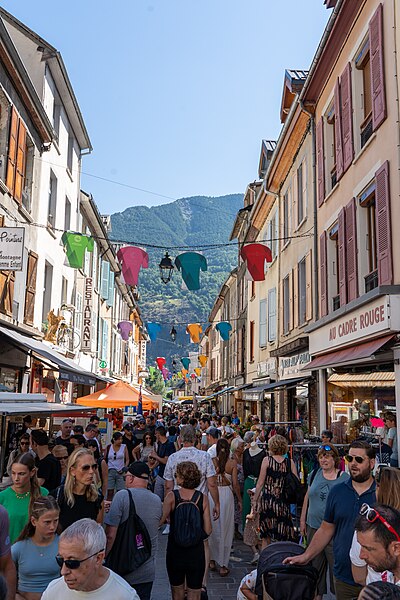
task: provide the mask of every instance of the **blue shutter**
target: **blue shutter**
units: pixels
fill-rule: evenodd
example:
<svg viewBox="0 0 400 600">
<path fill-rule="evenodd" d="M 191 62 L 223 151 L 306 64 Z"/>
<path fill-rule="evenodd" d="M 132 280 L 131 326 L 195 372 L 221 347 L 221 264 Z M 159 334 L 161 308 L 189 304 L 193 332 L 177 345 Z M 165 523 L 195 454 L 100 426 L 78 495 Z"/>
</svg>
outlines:
<svg viewBox="0 0 400 600">
<path fill-rule="evenodd" d="M 107 303 L 106 301 L 107 306 L 112 307 L 114 304 L 114 272 L 110 270 L 109 275 L 109 288 L 108 292 Z"/>
<path fill-rule="evenodd" d="M 267 300 L 265 299 L 260 301 L 259 306 L 259 347 L 263 347 L 267 345 Z"/>
<path fill-rule="evenodd" d="M 276 331 L 277 327 L 276 316 L 276 288 L 274 288 L 269 290 L 268 295 L 268 341 L 272 342 L 276 340 Z"/>
<path fill-rule="evenodd" d="M 101 272 L 101 290 L 100 294 L 102 298 L 106 300 L 108 298 L 109 292 L 110 267 L 110 264 L 106 261 L 102 261 Z"/>
<path fill-rule="evenodd" d="M 102 352 L 101 359 L 103 360 L 107 360 L 108 337 L 108 324 L 106 320 L 103 320 L 102 335 Z"/>
</svg>

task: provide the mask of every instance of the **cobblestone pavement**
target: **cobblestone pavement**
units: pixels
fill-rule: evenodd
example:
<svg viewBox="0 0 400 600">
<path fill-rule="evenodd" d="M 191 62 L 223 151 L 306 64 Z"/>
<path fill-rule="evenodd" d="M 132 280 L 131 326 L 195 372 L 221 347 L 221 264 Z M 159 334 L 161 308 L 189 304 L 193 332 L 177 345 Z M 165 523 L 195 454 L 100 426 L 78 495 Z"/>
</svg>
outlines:
<svg viewBox="0 0 400 600">
<path fill-rule="evenodd" d="M 233 549 L 229 566 L 230 572 L 228 576 L 221 578 L 217 572 L 210 572 L 208 584 L 207 588 L 209 600 L 236 600 L 239 584 L 244 575 L 248 573 L 256 567 L 250 565 L 252 554 L 251 550 L 244 544 L 238 541 L 234 541 Z M 169 584 L 165 563 L 166 548 L 168 536 L 159 534 L 159 545 L 157 557 L 156 575 L 152 592 L 152 600 L 171 600 Z M 336 596 L 330 595 L 326 595 L 323 600 L 334 600 Z"/>
</svg>

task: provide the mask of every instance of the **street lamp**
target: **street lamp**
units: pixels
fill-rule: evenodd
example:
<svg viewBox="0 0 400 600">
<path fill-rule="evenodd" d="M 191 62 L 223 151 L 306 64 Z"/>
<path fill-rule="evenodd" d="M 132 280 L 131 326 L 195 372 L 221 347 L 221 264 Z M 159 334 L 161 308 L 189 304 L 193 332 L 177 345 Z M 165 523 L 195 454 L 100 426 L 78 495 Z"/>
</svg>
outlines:
<svg viewBox="0 0 400 600">
<path fill-rule="evenodd" d="M 165 284 L 166 284 L 171 280 L 172 274 L 174 267 L 173 263 L 167 251 L 159 264 L 159 265 L 161 281 Z"/>
<path fill-rule="evenodd" d="M 170 336 L 173 342 L 174 342 L 176 341 L 177 333 L 177 332 L 174 326 L 172 326 L 172 328 L 170 332 Z"/>
</svg>

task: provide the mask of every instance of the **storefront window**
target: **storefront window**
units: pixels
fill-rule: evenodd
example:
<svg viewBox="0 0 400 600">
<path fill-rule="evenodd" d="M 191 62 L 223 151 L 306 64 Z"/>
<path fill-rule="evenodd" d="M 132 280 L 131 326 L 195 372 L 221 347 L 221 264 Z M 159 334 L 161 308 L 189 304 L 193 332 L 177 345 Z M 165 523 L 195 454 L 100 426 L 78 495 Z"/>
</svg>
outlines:
<svg viewBox="0 0 400 600">
<path fill-rule="evenodd" d="M 54 402 L 55 398 L 56 380 L 54 375 L 54 371 L 49 369 L 43 369 L 43 377 L 42 388 L 41 393 L 45 394 L 48 402 Z"/>
<path fill-rule="evenodd" d="M 0 392 L 12 392 L 14 393 L 19 391 L 19 379 L 20 371 L 15 369 L 0 367 Z"/>
</svg>

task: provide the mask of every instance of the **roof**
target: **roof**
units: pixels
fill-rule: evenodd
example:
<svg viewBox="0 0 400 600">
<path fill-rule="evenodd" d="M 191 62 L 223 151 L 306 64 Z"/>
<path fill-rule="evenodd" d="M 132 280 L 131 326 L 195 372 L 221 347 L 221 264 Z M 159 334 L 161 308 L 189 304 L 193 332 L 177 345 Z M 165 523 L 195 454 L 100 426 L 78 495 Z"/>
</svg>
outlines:
<svg viewBox="0 0 400 600">
<path fill-rule="evenodd" d="M 0 15 L 2 19 L 16 28 L 23 34 L 38 45 L 38 50 L 43 47 L 43 57 L 48 65 L 55 83 L 69 120 L 81 150 L 93 150 L 81 111 L 60 52 L 54 47 L 10 13 L 0 6 Z M 11 38 L 13 34 L 9 31 Z"/>
<path fill-rule="evenodd" d="M 263 139 L 262 141 L 261 148 L 258 173 L 260 180 L 264 177 L 268 168 L 274 150 L 276 146 L 276 141 Z"/>
<path fill-rule="evenodd" d="M 284 82 L 281 105 L 281 122 L 284 123 L 292 105 L 296 95 L 300 93 L 306 81 L 308 75 L 308 71 L 296 69 L 285 69 Z"/>
</svg>

